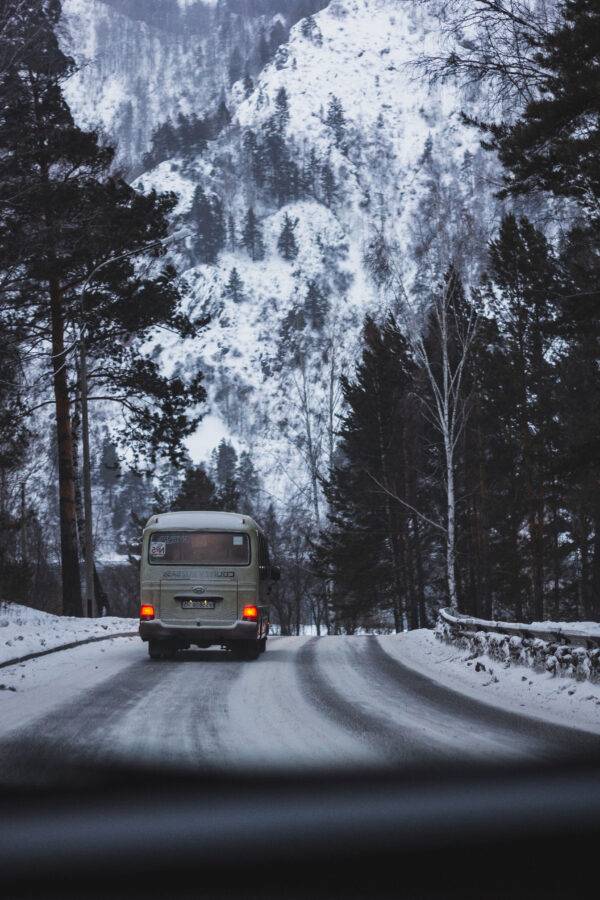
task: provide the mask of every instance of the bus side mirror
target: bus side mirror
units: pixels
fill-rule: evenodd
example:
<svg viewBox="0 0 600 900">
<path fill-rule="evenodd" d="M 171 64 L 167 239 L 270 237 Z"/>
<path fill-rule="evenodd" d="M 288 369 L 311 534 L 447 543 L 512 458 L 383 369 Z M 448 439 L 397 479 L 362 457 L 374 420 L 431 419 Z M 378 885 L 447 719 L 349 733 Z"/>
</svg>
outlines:
<svg viewBox="0 0 600 900">
<path fill-rule="evenodd" d="M 270 575 L 272 581 L 276 582 L 280 580 L 281 576 L 281 571 L 279 567 L 277 566 L 271 566 L 271 570 Z"/>
</svg>

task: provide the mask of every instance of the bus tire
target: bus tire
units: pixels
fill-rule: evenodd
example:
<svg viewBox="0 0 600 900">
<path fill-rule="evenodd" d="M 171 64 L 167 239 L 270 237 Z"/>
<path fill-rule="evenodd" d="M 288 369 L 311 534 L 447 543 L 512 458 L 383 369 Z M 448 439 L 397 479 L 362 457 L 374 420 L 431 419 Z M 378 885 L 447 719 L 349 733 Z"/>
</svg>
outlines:
<svg viewBox="0 0 600 900">
<path fill-rule="evenodd" d="M 266 636 L 259 640 L 259 653 L 262 653 L 261 654 L 265 652 L 267 647 L 267 638 Z"/>
<path fill-rule="evenodd" d="M 232 651 L 235 659 L 239 660 L 252 661 L 257 659 L 260 652 L 259 645 L 259 641 L 255 640 L 241 640 L 235 642 L 232 646 Z"/>
<path fill-rule="evenodd" d="M 161 642 L 154 640 L 150 640 L 148 643 L 148 649 L 149 657 L 153 660 L 159 660 L 163 658 L 163 650 L 161 646 Z"/>
<path fill-rule="evenodd" d="M 150 640 L 148 643 L 148 650 L 150 658 L 154 660 L 171 659 L 175 658 L 177 647 L 172 643 L 165 641 Z"/>
</svg>

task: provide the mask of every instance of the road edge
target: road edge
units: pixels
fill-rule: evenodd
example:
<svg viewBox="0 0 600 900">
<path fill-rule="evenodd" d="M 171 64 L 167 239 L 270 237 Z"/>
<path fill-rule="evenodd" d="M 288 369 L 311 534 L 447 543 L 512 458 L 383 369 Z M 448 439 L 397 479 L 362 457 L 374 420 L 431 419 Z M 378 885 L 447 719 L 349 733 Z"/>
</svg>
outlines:
<svg viewBox="0 0 600 900">
<path fill-rule="evenodd" d="M 71 649 L 88 644 L 109 640 L 121 637 L 134 637 L 139 635 L 138 631 L 120 632 L 92 637 L 55 646 L 44 650 L 31 653 L 5 661 L 0 662 L 0 669 L 6 668 L 12 666 L 34 659 L 46 656 L 53 653 Z"/>
<path fill-rule="evenodd" d="M 548 725 L 554 725 L 583 732 L 596 737 L 600 735 L 600 727 L 593 723 L 567 722 L 561 717 L 560 712 L 537 710 L 533 711 L 531 707 L 523 708 L 515 702 L 499 703 L 489 696 L 482 696 L 475 687 L 466 689 L 464 685 L 455 683 L 449 684 L 436 673 L 405 659 L 401 659 L 387 650 L 380 639 L 383 635 L 376 635 L 377 642 L 386 655 L 406 668 L 428 680 L 437 686 L 466 698 L 497 710 L 523 717 L 539 721 Z"/>
</svg>

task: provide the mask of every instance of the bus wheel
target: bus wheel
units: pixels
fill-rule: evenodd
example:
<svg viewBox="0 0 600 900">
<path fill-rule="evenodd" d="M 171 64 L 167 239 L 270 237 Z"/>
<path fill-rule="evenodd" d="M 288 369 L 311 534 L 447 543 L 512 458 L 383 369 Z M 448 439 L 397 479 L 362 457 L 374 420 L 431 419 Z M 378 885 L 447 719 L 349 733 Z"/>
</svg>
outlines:
<svg viewBox="0 0 600 900">
<path fill-rule="evenodd" d="M 148 641 L 148 652 L 151 659 L 155 660 L 159 660 L 163 658 L 163 650 L 161 646 L 161 642 L 153 640 Z"/>
<path fill-rule="evenodd" d="M 152 640 L 148 642 L 148 650 L 150 658 L 154 660 L 169 659 L 173 659 L 177 648 L 169 642 L 163 640 L 163 641 Z"/>
<path fill-rule="evenodd" d="M 260 639 L 258 643 L 259 645 L 259 653 L 262 653 L 261 654 L 265 652 L 267 647 L 267 638 L 266 636 L 261 639 Z"/>
<path fill-rule="evenodd" d="M 261 642 L 254 640 L 235 641 L 231 648 L 235 659 L 240 660 L 252 661 L 258 658 L 260 652 L 259 643 Z"/>
</svg>

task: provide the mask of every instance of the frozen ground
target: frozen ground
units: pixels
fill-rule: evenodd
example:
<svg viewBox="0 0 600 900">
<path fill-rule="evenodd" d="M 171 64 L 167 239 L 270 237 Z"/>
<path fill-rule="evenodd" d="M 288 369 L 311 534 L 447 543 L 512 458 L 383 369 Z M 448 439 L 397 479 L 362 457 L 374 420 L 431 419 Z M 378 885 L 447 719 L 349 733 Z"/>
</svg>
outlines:
<svg viewBox="0 0 600 900">
<path fill-rule="evenodd" d="M 172 661 L 150 661 L 140 640 L 123 638 L 66 651 L 3 670 L 1 680 L 14 690 L 0 691 L 0 781 L 41 779 L 70 764 L 93 768 L 106 764 L 184 766 L 204 771 L 216 767 L 234 771 L 249 765 L 269 768 L 423 765 L 434 767 L 456 761 L 548 760 L 565 753 L 599 752 L 600 726 L 597 703 L 561 700 L 562 706 L 552 708 L 531 689 L 527 694 L 514 682 L 528 701 L 523 709 L 511 691 L 488 690 L 458 660 L 450 658 L 452 651 L 421 632 L 413 635 L 385 636 L 271 638 L 267 652 L 257 662 L 237 662 L 222 650 L 186 651 Z M 577 712 L 567 718 L 568 702 Z"/>
<path fill-rule="evenodd" d="M 469 651 L 438 640 L 430 630 L 423 629 L 405 634 L 385 638 L 386 650 L 405 665 L 445 685 L 476 699 L 531 716 L 541 717 L 549 721 L 594 731 L 600 733 L 600 685 L 587 681 L 579 682 L 572 678 L 555 676 L 547 672 L 537 672 L 528 667 L 516 665 L 507 666 L 485 655 L 472 659 Z M 594 623 L 550 623 L 555 627 L 559 624 L 563 630 L 589 630 L 600 627 Z"/>
<path fill-rule="evenodd" d="M 72 642 L 119 632 L 136 631 L 138 626 L 138 620 L 112 617 L 93 619 L 74 618 L 58 616 L 32 609 L 18 604 L 1 602 L 0 607 L 0 663 Z M 3 682 L 0 671 L 0 687 Z"/>
</svg>

